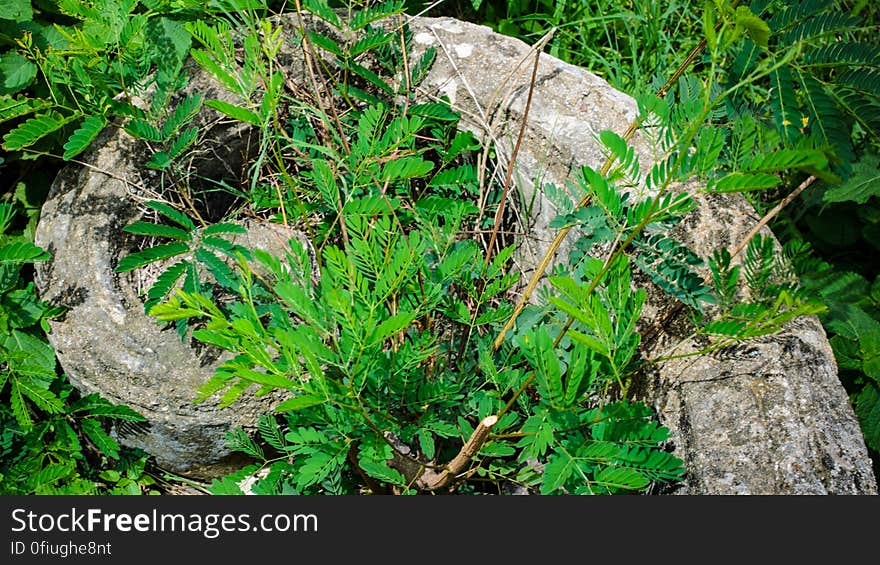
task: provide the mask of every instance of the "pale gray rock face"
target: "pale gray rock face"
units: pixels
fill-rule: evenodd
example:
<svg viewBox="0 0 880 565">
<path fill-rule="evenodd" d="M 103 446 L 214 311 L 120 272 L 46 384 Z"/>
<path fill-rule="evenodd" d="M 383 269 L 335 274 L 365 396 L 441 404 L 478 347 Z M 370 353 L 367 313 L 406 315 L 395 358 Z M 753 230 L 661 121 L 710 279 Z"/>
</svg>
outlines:
<svg viewBox="0 0 880 565">
<path fill-rule="evenodd" d="M 877 484 L 857 420 L 839 379 L 832 351 L 819 320 L 813 317 L 793 321 L 780 333 L 706 355 L 664 362 L 642 377 L 638 396 L 656 408 L 660 421 L 672 431 L 671 448 L 686 463 L 687 478 L 670 492 L 681 494 L 877 494 Z M 561 187 L 582 164 L 598 170 L 605 160 L 596 137 L 605 128 L 622 135 L 638 112 L 635 101 L 589 72 L 547 55 L 541 55 L 522 146 L 516 160 L 515 177 L 533 224 L 518 254 L 523 272 L 531 272 L 555 234 L 547 225 L 556 213 L 541 189 L 547 182 Z M 463 114 L 463 126 L 483 138 L 496 140 L 504 157 L 510 157 L 525 111 L 534 57 L 525 43 L 494 33 L 489 28 L 449 19 L 418 18 L 410 23 L 418 48 L 436 47 L 437 60 L 420 88 L 425 97 L 446 96 Z M 704 259 L 718 246 L 734 247 L 760 219 L 742 196 L 706 196 L 693 184 L 685 188 L 694 194 L 698 207 L 679 225 L 677 237 Z M 677 344 L 679 353 L 699 350 L 698 344 L 686 339 L 685 317 L 680 313 L 668 320 L 663 334 L 646 347 L 645 356 L 652 357 Z M 646 325 L 665 317 L 674 304 L 653 287 L 644 312 Z M 638 132 L 633 141 L 643 170 L 651 166 L 654 152 L 650 140 Z M 556 260 L 565 258 L 571 243 L 562 246 Z"/>
<path fill-rule="evenodd" d="M 112 272 L 121 254 L 131 251 L 135 242 L 119 230 L 136 217 L 138 208 L 124 179 L 141 186 L 157 179 L 139 165 L 145 161 L 136 142 L 122 132 L 105 133 L 88 161 L 92 167 L 69 167 L 58 177 L 44 210 L 36 242 L 53 253 L 53 260 L 38 268 L 38 283 L 43 299 L 72 308 L 65 319 L 54 321 L 51 340 L 72 383 L 87 392 L 99 391 L 113 401 L 127 404 L 147 415 L 150 424 L 122 441 L 144 448 L 172 470 L 219 474 L 230 460 L 222 439 L 231 425 L 251 425 L 275 400 L 247 398 L 228 409 L 218 409 L 215 402 L 192 406 L 195 391 L 213 372 L 214 365 L 143 313 L 143 305 L 126 276 Z M 670 491 L 679 494 L 877 494 L 877 485 L 858 424 L 837 376 L 836 366 L 823 329 L 814 317 L 793 322 L 781 333 L 705 356 L 663 363 L 643 377 L 638 396 L 656 408 L 661 422 L 673 431 L 670 446 L 687 464 L 687 480 Z M 522 240 L 516 259 L 527 277 L 555 234 L 547 225 L 557 212 L 541 190 L 547 182 L 562 186 L 583 163 L 598 169 L 605 158 L 595 137 L 606 128 L 622 134 L 636 114 L 636 103 L 595 75 L 543 54 L 514 179 L 527 208 L 519 210 L 520 218 L 530 218 L 529 237 Z M 445 95 L 464 116 L 462 126 L 496 143 L 502 162 L 509 158 L 524 113 L 534 54 L 520 41 L 494 33 L 488 28 L 445 18 L 414 18 L 410 23 L 417 52 L 433 45 L 439 51 L 435 64 L 418 90 L 423 101 Z M 741 196 L 698 196 L 698 208 L 682 222 L 678 237 L 704 258 L 718 245 L 734 246 L 758 220 L 750 206 Z M 204 154 L 222 152 L 218 162 L 238 168 L 248 132 L 234 128 L 218 128 Z M 693 342 L 682 343 L 684 320 L 681 315 L 669 321 L 667 331 L 646 348 L 649 357 L 678 344 L 681 352 L 698 347 Z M 663 318 L 674 304 L 653 288 L 645 311 L 647 324 Z M 192 80 L 207 98 L 225 98 L 224 92 L 198 71 Z M 633 140 L 644 168 L 650 167 L 653 151 L 650 141 L 639 133 Z M 286 51 L 284 65 L 299 66 L 296 57 Z M 293 81 L 304 75 L 299 68 L 286 73 Z M 564 258 L 570 245 L 563 245 L 558 256 Z M 697 185 L 685 187 L 697 194 Z"/>
<path fill-rule="evenodd" d="M 37 268 L 36 281 L 43 300 L 70 308 L 62 319 L 52 320 L 49 338 L 70 381 L 84 393 L 98 392 L 112 402 L 129 406 L 146 417 L 147 423 L 121 426 L 116 432 L 122 444 L 140 448 L 155 456 L 157 463 L 172 471 L 197 476 L 217 476 L 240 467 L 241 461 L 225 445 L 225 434 L 234 426 L 254 427 L 259 415 L 270 410 L 281 398 L 280 394 L 259 397 L 249 394 L 229 408 L 219 408 L 217 398 L 195 405 L 196 390 L 211 377 L 220 361 L 216 353 L 204 348 L 194 349 L 189 339 L 183 343 L 173 328 L 164 328 L 144 312 L 143 298 L 137 294 L 137 273 L 118 274 L 114 270 L 120 258 L 144 244 L 143 238 L 120 231 L 141 215 L 144 188 L 158 192 L 159 174 L 143 166 L 148 156 L 142 143 L 120 130 L 109 127 L 95 144 L 96 149 L 82 158 L 89 166 L 67 166 L 55 180 L 36 233 L 36 243 L 50 252 L 53 258 Z M 197 119 L 208 131 L 193 168 L 209 178 L 239 178 L 249 134 L 245 128 L 207 123 L 214 113 L 205 109 Z M 279 255 L 290 236 L 283 227 L 250 221 L 248 234 L 236 243 L 264 248 Z M 189 88 L 210 98 L 224 97 L 222 90 L 203 75 L 195 75 Z"/>
</svg>

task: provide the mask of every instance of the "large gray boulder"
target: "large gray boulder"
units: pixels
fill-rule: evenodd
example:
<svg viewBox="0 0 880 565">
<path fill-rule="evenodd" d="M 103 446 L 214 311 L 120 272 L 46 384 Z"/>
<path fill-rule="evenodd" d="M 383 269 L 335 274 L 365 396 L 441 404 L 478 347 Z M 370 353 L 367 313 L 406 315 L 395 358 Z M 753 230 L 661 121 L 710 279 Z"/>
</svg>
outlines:
<svg viewBox="0 0 880 565">
<path fill-rule="evenodd" d="M 814 316 L 793 321 L 782 332 L 706 355 L 664 362 L 642 377 L 638 388 L 642 399 L 655 407 L 662 423 L 671 430 L 673 451 L 686 462 L 687 476 L 672 492 L 679 494 L 877 494 L 877 484 L 860 429 L 838 375 L 834 357 L 821 324 Z M 607 129 L 622 135 L 638 112 L 635 101 L 593 74 L 548 55 L 541 55 L 523 142 L 514 166 L 521 202 L 531 203 L 531 225 L 517 255 L 527 276 L 556 233 L 547 226 L 557 212 L 541 190 L 549 182 L 561 187 L 582 164 L 598 170 L 605 161 L 596 134 Z M 510 158 L 525 111 L 534 54 L 524 42 L 494 33 L 488 28 L 447 18 L 437 19 L 418 18 L 410 22 L 416 44 L 422 49 L 432 46 L 439 50 L 436 62 L 420 87 L 426 99 L 446 95 L 463 114 L 463 126 L 485 139 L 495 140 L 502 159 Z M 701 194 L 699 185 L 680 187 L 693 193 L 699 206 L 683 222 L 677 237 L 702 257 L 708 257 L 717 246 L 734 247 L 758 222 L 753 208 L 740 195 L 722 196 Z M 687 338 L 685 315 L 677 314 L 668 319 L 661 336 L 648 345 L 645 355 L 650 358 L 676 344 L 680 353 L 699 350 L 698 345 Z M 656 289 L 651 289 L 644 317 L 650 320 L 662 320 L 675 306 Z M 639 133 L 633 141 L 643 167 L 650 167 L 654 157 L 650 142 Z M 558 258 L 564 258 L 574 237 L 561 247 Z"/>
</svg>

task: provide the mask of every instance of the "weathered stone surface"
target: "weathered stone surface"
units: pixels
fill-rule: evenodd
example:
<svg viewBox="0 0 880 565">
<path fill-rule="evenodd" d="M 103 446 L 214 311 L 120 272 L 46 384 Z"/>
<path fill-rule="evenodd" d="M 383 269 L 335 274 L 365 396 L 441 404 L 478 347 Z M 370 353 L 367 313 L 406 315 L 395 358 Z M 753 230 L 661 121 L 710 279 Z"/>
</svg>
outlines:
<svg viewBox="0 0 880 565">
<path fill-rule="evenodd" d="M 664 362 L 640 384 L 642 398 L 655 407 L 663 424 L 671 428 L 673 451 L 687 463 L 687 480 L 672 491 L 681 494 L 877 494 L 877 485 L 857 421 L 839 379 L 834 358 L 820 323 L 812 317 L 796 320 L 779 333 L 707 355 Z M 598 170 L 605 160 L 595 136 L 605 128 L 622 135 L 638 111 L 633 99 L 617 91 L 595 75 L 546 55 L 541 56 L 522 146 L 516 160 L 516 178 L 522 194 L 521 202 L 532 202 L 532 227 L 519 256 L 526 273 L 533 268 L 555 233 L 547 227 L 556 211 L 540 190 L 547 182 L 562 186 L 583 163 Z M 437 61 L 421 86 L 425 97 L 447 95 L 464 116 L 464 126 L 482 137 L 495 139 L 508 159 L 524 115 L 534 55 L 524 43 L 492 32 L 489 28 L 449 19 L 418 18 L 411 22 L 415 41 L 422 49 L 432 45 L 438 49 Z M 699 186 L 690 186 L 699 207 L 683 221 L 678 237 L 701 256 L 708 257 L 716 246 L 734 247 L 759 220 L 743 197 L 699 195 Z M 678 352 L 694 351 L 699 347 L 676 329 L 686 326 L 681 314 L 668 321 L 665 333 L 645 351 L 649 358 L 679 343 Z M 649 324 L 664 317 L 673 304 L 654 288 L 644 313 Z M 651 167 L 653 153 L 649 140 L 640 133 L 633 140 L 643 168 Z M 557 258 L 564 257 L 570 247 L 563 245 Z"/>
<path fill-rule="evenodd" d="M 214 477 L 241 465 L 225 446 L 224 435 L 233 426 L 254 426 L 258 417 L 280 400 L 280 394 L 257 398 L 250 393 L 231 408 L 219 409 L 216 399 L 193 405 L 197 389 L 210 378 L 219 362 L 216 353 L 201 347 L 198 351 L 180 340 L 174 329 L 164 329 L 144 313 L 143 298 L 137 294 L 137 273 L 118 274 L 113 271 L 121 257 L 136 249 L 143 239 L 120 231 L 142 213 L 138 201 L 159 192 L 159 174 L 142 166 L 147 157 L 143 145 L 121 130 L 109 128 L 96 143 L 96 150 L 82 158 L 89 166 L 67 166 L 55 180 L 36 233 L 36 243 L 52 253 L 52 260 L 37 267 L 36 280 L 42 299 L 70 308 L 62 319 L 51 321 L 50 340 L 70 381 L 85 393 L 97 392 L 112 401 L 130 406 L 148 418 L 148 423 L 122 426 L 117 432 L 123 444 L 141 448 L 155 456 L 159 464 L 175 472 Z M 249 136 L 246 128 L 208 123 L 212 114 L 206 110 L 197 119 L 207 130 L 206 139 L 193 163 L 194 183 L 199 175 L 217 180 L 240 178 Z M 290 235 L 281 227 L 250 221 L 248 234 L 239 242 L 279 253 Z M 218 86 L 202 75 L 195 75 L 189 89 L 211 98 L 225 96 Z"/>
</svg>

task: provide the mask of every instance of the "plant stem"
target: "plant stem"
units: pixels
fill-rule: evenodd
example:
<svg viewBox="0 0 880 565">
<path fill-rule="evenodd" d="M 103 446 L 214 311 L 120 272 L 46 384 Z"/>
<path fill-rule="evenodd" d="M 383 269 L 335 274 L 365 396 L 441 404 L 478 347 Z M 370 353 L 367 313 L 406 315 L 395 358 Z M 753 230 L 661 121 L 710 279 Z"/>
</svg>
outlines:
<svg viewBox="0 0 880 565">
<path fill-rule="evenodd" d="M 493 350 L 497 351 L 500 347 L 507 332 L 512 329 L 520 313 L 538 285 L 544 273 L 555 256 L 558 249 L 573 226 L 565 226 L 559 230 L 549 246 L 514 308 L 513 312 L 493 343 Z M 704 37 L 691 51 L 664 85 L 657 93 L 658 98 L 664 98 L 671 88 L 698 56 L 706 46 L 706 41 Z M 638 117 L 631 122 L 623 135 L 623 139 L 628 142 L 640 127 L 640 123 Z M 607 175 L 616 158 L 612 153 L 607 158 L 599 172 L 603 176 Z M 590 201 L 590 195 L 586 195 L 578 202 L 577 207 L 583 207 Z M 565 329 L 570 325 L 569 321 Z"/>
<path fill-rule="evenodd" d="M 508 164 L 500 202 L 496 211 L 490 240 L 486 252 L 485 263 L 486 269 L 490 264 L 495 244 L 505 208 L 513 172 L 524 134 L 532 101 L 540 58 L 541 50 L 536 50 L 534 62 L 526 101 L 523 115 L 516 142 Z M 547 34 L 552 35 L 553 30 Z"/>
</svg>

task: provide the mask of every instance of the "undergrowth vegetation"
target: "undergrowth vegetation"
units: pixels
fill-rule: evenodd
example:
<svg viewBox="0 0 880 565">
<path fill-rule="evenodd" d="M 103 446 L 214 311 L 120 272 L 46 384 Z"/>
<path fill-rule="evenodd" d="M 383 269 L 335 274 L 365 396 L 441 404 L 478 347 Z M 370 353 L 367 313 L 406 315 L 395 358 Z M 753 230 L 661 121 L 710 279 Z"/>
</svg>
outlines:
<svg viewBox="0 0 880 565">
<path fill-rule="evenodd" d="M 763 0 L 747 4 L 767 25 L 767 50 L 781 65 L 766 77 L 734 92 L 710 118 L 721 139 L 718 161 L 719 171 L 742 171 L 755 156 L 789 148 L 820 150 L 829 161 L 832 177 L 808 170 L 775 172 L 750 188 L 761 190 L 745 193 L 762 216 L 782 203 L 783 207 L 768 223 L 785 247 L 787 255 L 808 292 L 828 308 L 820 317 L 831 340 L 844 384 L 849 392 L 877 471 L 880 467 L 880 377 L 875 364 L 880 315 L 877 298 L 878 281 L 877 252 L 880 128 L 880 46 L 877 41 L 880 13 L 871 2 L 820 0 L 777 2 Z M 719 87 L 729 87 L 756 68 L 760 49 L 751 38 L 722 50 L 712 49 L 718 38 L 711 31 L 720 2 L 626 3 L 549 2 L 542 0 L 477 0 L 447 5 L 448 13 L 476 21 L 532 43 L 553 27 L 557 28 L 547 50 L 565 60 L 591 69 L 625 92 L 635 95 L 657 91 L 688 51 L 704 37 L 711 48 L 698 58 L 689 76 L 704 81 L 719 64 L 727 72 Z M 690 81 L 680 94 L 685 102 L 696 84 Z"/>
<path fill-rule="evenodd" d="M 705 352 L 776 331 L 798 315 L 821 314 L 871 449 L 880 441 L 878 272 L 862 260 L 841 261 L 842 249 L 872 249 L 876 241 L 878 97 L 876 18 L 862 4 L 711 1 L 659 9 L 653 4 L 501 1 L 453 3 L 439 7 L 533 41 L 556 27 L 548 52 L 593 69 L 635 96 L 658 155 L 644 175 L 626 134 L 600 133 L 609 160 L 601 168 L 581 167 L 566 187 L 548 187 L 559 213 L 552 223 L 558 243 L 572 230 L 577 251 L 549 270 L 554 246 L 528 278 L 514 267 L 518 241 L 509 234 L 528 229 L 503 214 L 509 187 L 477 156 L 493 147 L 457 126 L 462 115 L 446 100 L 423 100 L 414 95 L 437 53 L 416 47 L 404 14 L 419 12 L 421 3 L 307 0 L 276 6 L 256 0 L 91 2 L 16 0 L 0 8 L 0 20 L 10 22 L 0 38 L 0 118 L 5 196 L 0 213 L 0 331 L 3 437 L 0 483 L 7 492 L 156 492 L 145 454 L 121 448 L 107 431 L 108 420 L 142 420 L 142 416 L 93 395 L 81 397 L 66 380 L 45 337 L 49 319 L 62 311 L 38 301 L 29 264 L 51 258 L 31 242 L 49 179 L 34 172 L 42 163 L 75 162 L 105 127 L 118 127 L 150 148 L 145 166 L 160 171 L 167 182 L 160 198 L 143 205 L 150 217 L 123 228 L 150 243 L 119 261 L 118 273 L 162 262 L 161 274 L 144 294 L 144 311 L 189 339 L 232 354 L 194 394 L 199 403 L 218 396 L 228 411 L 242 395 L 283 391 L 287 398 L 252 429 L 230 431 L 228 443 L 255 463 L 211 484 L 210 493 L 239 494 L 242 477 L 259 474 L 252 491 L 263 494 L 504 493 L 518 488 L 544 494 L 642 493 L 681 479 L 685 470 L 650 407 L 629 397 L 631 384 L 646 363 L 637 326 L 647 294 L 632 287 L 637 270 L 689 311 L 694 334 L 705 338 Z M 698 176 L 710 192 L 744 192 L 762 214 L 792 193 L 805 203 L 766 215 L 786 244 L 781 258 L 771 239 L 758 236 L 744 243 L 741 262 L 721 248 L 711 257 L 699 258 L 670 234 L 695 203 L 673 187 Z M 252 127 L 259 140 L 246 178 L 230 190 L 239 200 L 235 214 L 211 224 L 199 215 L 199 202 L 211 196 L 188 184 L 187 156 L 200 142 L 196 114 L 209 110 Z M 245 214 L 301 231 L 282 257 L 231 243 Z M 222 100 L 187 92 L 183 69 L 188 56 L 230 94 Z M 279 60 L 302 60 L 303 77 L 290 77 Z M 685 55 L 705 38 L 692 69 Z M 536 301 L 529 300 L 540 282 L 548 283 Z M 705 263 L 712 277 L 697 274 Z"/>
</svg>

